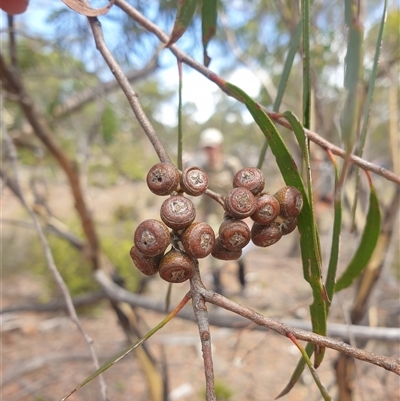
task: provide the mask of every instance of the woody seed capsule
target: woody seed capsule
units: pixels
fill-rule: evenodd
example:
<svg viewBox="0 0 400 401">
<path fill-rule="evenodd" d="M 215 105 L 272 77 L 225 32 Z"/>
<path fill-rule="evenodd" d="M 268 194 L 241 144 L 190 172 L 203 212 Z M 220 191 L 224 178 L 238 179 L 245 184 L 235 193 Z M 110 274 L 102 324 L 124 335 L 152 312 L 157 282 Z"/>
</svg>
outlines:
<svg viewBox="0 0 400 401">
<path fill-rule="evenodd" d="M 224 221 L 221 225 L 219 229 L 219 238 L 221 243 L 223 247 L 229 250 L 238 250 L 243 248 L 249 243 L 250 239 L 250 230 L 246 223 L 240 220 L 233 219 L 229 219 Z"/>
<path fill-rule="evenodd" d="M 260 195 L 260 196 L 256 198 L 256 203 L 255 212 L 249 217 L 257 223 L 266 225 L 271 223 L 276 219 L 280 212 L 280 206 L 278 200 L 273 196 L 269 194 L 265 193 Z"/>
<path fill-rule="evenodd" d="M 180 230 L 184 229 L 190 225 L 194 221 L 196 214 L 195 206 L 191 200 L 183 196 L 179 195 L 174 195 L 164 201 L 161 207 L 160 216 L 163 222 L 169 227 L 175 230 Z"/>
<path fill-rule="evenodd" d="M 150 276 L 155 275 L 158 271 L 159 263 L 162 256 L 160 255 L 153 257 L 148 257 L 144 255 L 140 252 L 136 246 L 133 246 L 130 251 L 130 256 L 133 262 L 138 269 L 145 275 Z"/>
<path fill-rule="evenodd" d="M 264 188 L 265 184 L 265 180 L 262 171 L 257 168 L 253 167 L 245 167 L 237 172 L 234 177 L 233 182 L 233 187 L 243 187 L 251 191 L 255 195 L 261 192 Z"/>
<path fill-rule="evenodd" d="M 170 242 L 170 235 L 167 226 L 160 221 L 152 219 L 148 219 L 139 224 L 136 229 L 134 235 L 134 241 L 136 246 L 141 253 L 147 257 L 151 257 L 159 255 L 164 253 Z"/>
<path fill-rule="evenodd" d="M 251 237 L 252 241 L 256 246 L 263 247 L 267 247 L 273 245 L 281 239 L 282 235 L 279 223 L 274 222 L 269 225 L 261 225 L 257 223 L 253 224 L 251 231 Z"/>
<path fill-rule="evenodd" d="M 222 245 L 219 237 L 217 237 L 214 248 L 211 254 L 214 258 L 222 260 L 236 260 L 240 258 L 242 254 L 242 249 L 233 250 L 229 250 L 223 247 L 223 245 Z"/>
<path fill-rule="evenodd" d="M 274 196 L 278 201 L 280 205 L 280 216 L 284 218 L 295 217 L 299 215 L 303 207 L 303 198 L 301 192 L 297 188 L 290 186 L 286 186 L 277 191 Z"/>
<path fill-rule="evenodd" d="M 162 196 L 170 194 L 175 191 L 178 185 L 179 181 L 179 171 L 172 163 L 159 163 L 153 166 L 149 171 L 146 178 L 147 184 L 149 188 L 154 194 Z"/>
<path fill-rule="evenodd" d="M 192 196 L 198 196 L 204 193 L 208 187 L 209 181 L 207 173 L 199 167 L 187 167 L 183 172 L 181 178 L 181 188 L 188 194 Z"/>
<path fill-rule="evenodd" d="M 255 200 L 254 196 L 248 189 L 240 187 L 231 189 L 225 199 L 225 209 L 228 214 L 235 218 L 239 219 L 243 219 L 250 216 L 254 212 L 255 208 Z"/>
<path fill-rule="evenodd" d="M 215 235 L 213 230 L 207 223 L 203 222 L 196 222 L 191 224 L 188 228 L 186 228 L 181 237 L 181 239 L 185 252 L 190 256 L 197 259 L 204 258 L 209 255 L 212 251 L 214 247 L 215 243 Z"/>
<path fill-rule="evenodd" d="M 195 263 L 193 259 L 188 255 L 182 252 L 173 249 L 165 255 L 160 262 L 159 267 L 159 273 L 162 279 L 168 282 L 175 283 L 181 283 L 191 278 L 195 271 Z"/>
<path fill-rule="evenodd" d="M 297 226 L 298 222 L 298 217 L 291 217 L 293 218 L 288 218 L 284 220 L 281 222 L 279 222 L 282 233 L 282 235 L 286 235 L 294 231 L 294 230 Z"/>
</svg>

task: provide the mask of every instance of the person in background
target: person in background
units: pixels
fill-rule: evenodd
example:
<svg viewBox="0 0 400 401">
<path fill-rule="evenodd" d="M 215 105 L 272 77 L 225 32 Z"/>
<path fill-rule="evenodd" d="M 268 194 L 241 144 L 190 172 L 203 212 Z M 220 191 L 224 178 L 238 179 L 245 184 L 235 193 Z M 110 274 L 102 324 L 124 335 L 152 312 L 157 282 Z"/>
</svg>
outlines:
<svg viewBox="0 0 400 401">
<path fill-rule="evenodd" d="M 240 161 L 235 157 L 225 154 L 223 150 L 223 134 L 218 129 L 212 128 L 208 128 L 200 134 L 199 146 L 203 153 L 203 159 L 199 166 L 207 172 L 209 179 L 209 189 L 224 196 L 233 188 L 233 178 L 236 172 L 242 168 Z M 222 206 L 208 196 L 202 195 L 200 203 L 200 212 L 202 215 L 202 220 L 207 222 L 213 229 L 217 235 L 219 227 L 223 221 L 224 212 Z M 220 279 L 221 269 L 224 263 L 214 258 L 210 258 L 215 291 L 221 293 L 223 292 L 222 284 Z M 239 259 L 238 264 L 238 279 L 241 285 L 243 291 L 245 287 L 245 267 L 243 259 Z"/>
</svg>

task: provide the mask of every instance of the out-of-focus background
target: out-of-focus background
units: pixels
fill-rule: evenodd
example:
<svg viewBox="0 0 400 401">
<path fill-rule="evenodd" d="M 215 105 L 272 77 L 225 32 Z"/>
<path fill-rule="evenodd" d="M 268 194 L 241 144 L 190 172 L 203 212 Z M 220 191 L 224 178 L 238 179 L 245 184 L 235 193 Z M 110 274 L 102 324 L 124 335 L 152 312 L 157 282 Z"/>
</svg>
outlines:
<svg viewBox="0 0 400 401">
<path fill-rule="evenodd" d="M 135 227 L 146 218 L 158 218 L 162 198 L 152 195 L 145 184 L 146 172 L 159 160 L 95 45 L 86 19 L 59 2 L 39 0 L 29 2 L 26 12 L 14 15 L 9 36 L 10 18 L 2 11 L 1 54 L 10 64 L 16 60 L 21 79 L 56 142 L 75 165 L 102 249 L 128 289 L 164 302 L 168 285 L 157 277 L 145 280 L 133 265 L 129 255 Z M 2 146 L 1 239 L 2 308 L 10 312 L 2 314 L 2 395 L 6 401 L 57 400 L 94 371 L 85 342 L 58 303 L 63 298 L 47 267 L 43 251 L 31 218 L 6 182 L 15 175 L 4 140 Z M 84 326 L 92 338 L 102 362 L 126 347 L 126 338 L 113 309 L 101 293 L 84 249 L 72 245 L 65 237 L 85 241 L 81 221 L 75 209 L 71 187 L 58 162 L 34 134 L 12 92 L 2 86 L 2 131 L 11 139 L 17 151 L 19 181 L 27 202 L 41 220 L 57 266 L 72 296 L 84 301 L 78 310 Z M 272 110 L 289 46 L 299 19 L 298 1 L 221 1 L 217 33 L 209 46 L 210 68 L 226 80 L 239 86 L 257 101 Z M 173 54 L 160 46 L 156 38 L 127 17 L 117 6 L 100 18 L 106 42 L 131 82 L 143 108 L 175 163 L 177 155 L 178 92 L 178 68 Z M 248 329 L 212 328 L 217 391 L 220 400 L 272 400 L 284 388 L 298 360 L 298 350 L 285 339 L 268 332 L 255 331 L 250 323 Z M 309 320 L 310 288 L 303 279 L 297 232 L 268 249 L 251 249 L 246 257 L 246 289 L 239 288 L 235 263 L 226 263 L 222 271 L 222 280 L 227 296 L 268 316 L 280 319 Z M 203 158 L 197 142 L 204 128 L 215 127 L 224 134 L 224 153 L 237 157 L 244 166 L 256 166 L 264 138 L 244 106 L 229 97 L 198 73 L 184 66 L 182 118 L 184 161 Z M 333 1 L 312 4 L 312 130 L 340 147 L 340 122 L 345 102 L 344 69 L 347 41 L 343 2 Z M 399 174 L 399 8 L 395 1 L 389 3 L 364 158 Z M 150 352 L 166 375 L 170 400 L 204 400 L 204 374 L 196 324 L 176 318 L 147 344 Z M 386 327 L 399 327 L 399 242 L 398 219 L 392 230 L 379 282 L 371 293 L 363 324 Z M 317 219 L 320 228 L 324 274 L 329 256 L 333 217 L 333 169 L 324 152 L 312 145 L 313 172 Z M 142 358 L 135 353 L 107 371 L 105 377 L 112 400 L 151 400 Z M 352 400 L 400 399 L 398 376 L 357 361 Z M 355 184 L 346 185 L 340 269 L 344 269 L 354 253 L 364 225 L 368 199 L 367 182 L 362 174 L 354 228 L 351 215 Z M 364 43 L 363 47 L 364 67 L 360 95 L 365 101 L 382 11 L 382 2 L 374 0 L 363 5 Z M 132 5 L 169 34 L 176 14 L 176 1 L 130 1 Z M 279 111 L 291 110 L 301 116 L 302 58 L 297 54 Z M 356 290 L 355 285 L 336 298 L 328 320 L 347 325 Z M 177 46 L 202 63 L 199 16 Z M 320 395 L 307 372 L 285 400 L 320 400 Z M 268 152 L 262 169 L 266 179 L 266 190 L 274 194 L 284 184 L 272 154 Z M 399 343 L 372 340 L 357 344 L 375 353 L 399 357 Z M 337 394 L 334 365 L 338 354 L 328 351 L 320 375 L 327 387 Z M 388 207 L 397 187 L 381 177 L 372 176 L 384 212 Z M 138 308 L 137 315 L 143 333 L 164 318 L 161 314 Z M 72 396 L 71 400 L 100 400 L 98 385 L 95 381 Z M 279 129 L 297 161 L 301 155 L 292 132 Z M 190 286 L 186 283 L 173 286 L 172 304 L 177 303 Z M 213 286 L 208 258 L 200 264 L 205 285 Z M 210 305 L 209 312 L 224 313 Z M 93 0 L 93 7 L 105 4 Z"/>
</svg>

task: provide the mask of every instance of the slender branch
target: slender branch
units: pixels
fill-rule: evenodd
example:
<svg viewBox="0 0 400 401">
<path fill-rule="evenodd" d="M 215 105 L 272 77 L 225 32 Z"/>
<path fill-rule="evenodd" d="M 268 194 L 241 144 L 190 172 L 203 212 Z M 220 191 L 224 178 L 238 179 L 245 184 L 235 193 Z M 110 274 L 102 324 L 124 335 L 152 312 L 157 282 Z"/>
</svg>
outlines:
<svg viewBox="0 0 400 401">
<path fill-rule="evenodd" d="M 88 19 L 91 27 L 96 45 L 96 47 L 99 51 L 108 65 L 111 71 L 114 75 L 132 108 L 135 115 L 153 146 L 161 162 L 171 162 L 171 161 L 165 148 L 156 133 L 151 123 L 143 110 L 139 101 L 138 96 L 132 88 L 129 82 L 118 63 L 117 63 L 106 44 L 103 35 L 101 25 L 97 19 L 89 17 Z"/>
<path fill-rule="evenodd" d="M 12 15 L 7 14 L 8 25 L 9 35 L 9 50 L 11 62 L 14 68 L 18 68 L 17 55 L 16 42 L 15 31 L 14 16 Z"/>
<path fill-rule="evenodd" d="M 9 383 L 14 381 L 22 376 L 44 367 L 48 368 L 49 364 L 57 362 L 58 363 L 68 361 L 81 363 L 93 357 L 89 354 L 77 353 L 52 353 L 50 354 L 38 356 L 27 360 L 26 358 L 20 360 L 12 367 L 5 371 L 2 377 L 2 387 Z M 99 359 L 106 361 L 116 355 L 115 352 L 102 355 L 99 355 Z"/>
<path fill-rule="evenodd" d="M 16 305 L 11 306 L 0 310 L 0 314 L 4 314 L 11 313 L 31 311 L 34 312 L 45 312 L 63 310 L 68 310 L 67 303 L 63 300 L 58 300 L 50 302 L 44 304 L 40 303 L 35 303 Z M 75 308 L 86 306 L 97 303 L 99 301 L 107 298 L 105 293 L 102 291 L 98 291 L 80 295 L 72 298 L 72 302 Z"/>
<path fill-rule="evenodd" d="M 86 203 L 80 181 L 76 166 L 67 156 L 61 147 L 54 141 L 52 133 L 45 118 L 37 109 L 33 100 L 27 93 L 21 80 L 12 67 L 7 65 L 1 53 L 0 54 L 0 69 L 2 72 L 0 78 L 9 89 L 19 97 L 19 103 L 23 111 L 26 118 L 32 126 L 35 134 L 42 142 L 61 166 L 67 176 L 75 202 L 75 207 L 80 217 L 82 227 L 88 241 L 87 257 L 92 261 L 94 268 L 98 268 L 98 253 L 99 245 L 97 236 L 91 215 Z"/>
<path fill-rule="evenodd" d="M 154 311 L 162 314 L 165 313 L 165 302 L 156 302 L 146 296 L 137 294 L 133 294 L 122 288 L 118 287 L 109 280 L 100 281 L 102 286 L 107 289 L 107 295 L 103 292 L 98 292 L 86 294 L 72 299 L 75 307 L 85 305 L 89 302 L 96 302 L 109 296 L 115 300 L 123 301 L 132 306 Z M 388 327 L 375 327 L 334 323 L 328 323 L 328 335 L 332 337 L 338 337 L 344 340 L 348 340 L 351 334 L 356 340 L 373 340 L 391 342 L 400 342 L 400 328 Z M 238 316 L 216 314 L 211 311 L 208 315 L 209 323 L 214 326 L 236 329 L 244 329 L 264 331 L 264 327 L 249 324 L 248 320 Z M 66 304 L 62 301 L 54 301 L 46 304 L 23 304 L 13 306 L 0 310 L 1 314 L 29 311 L 38 312 L 45 312 L 66 309 Z M 294 319 L 282 319 L 281 322 L 287 325 L 308 331 L 312 330 L 311 322 L 306 320 Z M 181 318 L 186 320 L 195 321 L 195 317 L 193 313 L 185 310 L 178 315 Z M 120 288 L 117 292 L 115 287 Z"/>
<path fill-rule="evenodd" d="M 364 170 L 370 171 L 387 179 L 388 180 L 400 185 L 400 177 L 392 172 L 382 167 L 369 162 L 361 158 L 351 154 L 349 155 L 342 149 L 324 139 L 316 133 L 306 129 L 304 131 L 310 140 L 325 149 L 329 149 L 334 154 L 344 159 L 348 158 L 348 161 L 358 166 Z M 133 7 L 124 0 L 116 0 L 115 3 L 134 20 L 144 28 L 158 37 L 162 43 L 167 43 L 168 37 L 160 28 L 145 17 Z M 224 86 L 225 81 L 216 74 L 203 65 L 199 63 L 180 50 L 176 45 L 168 47 L 174 55 L 181 61 L 200 73 L 210 80 L 215 83 L 226 93 Z M 290 124 L 281 114 L 269 111 L 265 108 L 263 108 L 269 117 L 275 122 L 292 131 Z"/>
<path fill-rule="evenodd" d="M 77 94 L 68 99 L 61 105 L 55 108 L 54 113 L 54 118 L 62 118 L 81 109 L 83 107 L 94 100 L 99 96 L 103 96 L 112 92 L 119 88 L 119 82 L 115 80 L 112 80 L 83 90 Z M 159 49 L 158 48 L 154 55 L 145 67 L 137 71 L 136 70 L 126 73 L 126 77 L 129 83 L 132 83 L 140 80 L 152 73 L 159 66 L 157 61 L 159 53 Z"/>
<path fill-rule="evenodd" d="M 246 319 L 236 318 L 232 326 L 236 328 L 252 328 L 249 324 L 248 319 L 263 328 L 270 329 L 282 335 L 287 336 L 287 333 L 292 333 L 297 339 L 309 342 L 339 351 L 356 358 L 382 367 L 390 371 L 400 375 L 400 361 L 393 358 L 380 356 L 361 350 L 355 348 L 343 342 L 326 337 L 304 330 L 292 327 L 288 325 L 263 316 L 249 308 L 236 303 L 210 290 L 203 288 L 198 288 L 199 293 L 206 301 L 235 313 Z M 109 298 L 164 313 L 165 311 L 164 305 L 142 296 L 128 292 L 115 284 L 101 271 L 96 271 L 95 276 L 97 280 Z M 230 320 L 226 320 L 219 314 L 214 318 L 210 313 L 209 318 L 210 324 L 221 326 L 222 322 Z M 190 320 L 194 320 L 193 314 L 183 310 L 177 316 Z M 398 342 L 400 338 L 400 329 L 396 329 L 397 335 L 394 331 Z M 352 331 L 357 329 L 356 326 L 350 326 Z"/>
<path fill-rule="evenodd" d="M 222 206 L 224 207 L 225 205 L 225 198 L 221 195 L 207 188 L 205 192 L 204 193 L 212 199 L 214 200 Z"/>
<path fill-rule="evenodd" d="M 49 245 L 36 216 L 28 204 L 21 189 L 18 179 L 17 158 L 16 150 L 11 139 L 5 131 L 5 127 L 2 126 L 3 137 L 8 149 L 8 154 L 11 161 L 14 173 L 14 181 L 20 195 L 21 202 L 34 222 L 38 236 L 42 245 L 47 265 L 60 289 L 66 303 L 69 315 L 71 319 L 75 324 L 85 340 L 91 353 L 93 362 L 95 369 L 99 369 L 99 364 L 93 344 L 93 340 L 85 331 L 79 320 L 69 291 L 62 277 L 57 268 Z M 99 377 L 102 397 L 104 401 L 108 401 L 107 394 L 107 388 L 103 377 Z M 2 107 L 2 97 L 0 97 L 0 102 Z"/>
<path fill-rule="evenodd" d="M 70 232 L 64 224 L 53 216 L 46 216 L 45 218 L 46 224 L 45 228 L 49 230 L 59 237 L 64 239 L 68 241 L 71 245 L 80 251 L 84 251 L 85 247 L 85 242 L 81 238 L 77 237 L 74 233 Z M 20 189 L 13 179 L 6 174 L 3 169 L 0 168 L 0 178 L 4 181 L 6 185 L 22 203 L 22 194 L 20 191 Z M 17 225 L 26 228 L 35 228 L 34 224 L 27 223 L 23 221 L 17 221 L 6 219 L 0 220 L 4 223 Z M 35 208 L 33 211 L 38 214 L 41 214 L 41 209 Z"/>
<path fill-rule="evenodd" d="M 251 309 L 236 303 L 211 290 L 203 289 L 202 295 L 206 301 L 219 306 L 232 312 L 244 317 L 261 326 L 267 327 L 281 335 L 286 336 L 290 333 L 297 339 L 305 341 L 321 346 L 332 349 L 366 362 L 379 366 L 400 376 L 400 360 L 375 354 L 359 349 L 353 347 L 343 341 L 339 341 L 310 332 L 303 330 L 294 328 L 284 324 L 275 321 L 256 312 Z"/>
<path fill-rule="evenodd" d="M 207 312 L 207 308 L 204 299 L 200 294 L 200 289 L 205 287 L 202 283 L 198 266 L 198 261 L 196 264 L 196 270 L 194 275 L 190 282 L 191 288 L 193 310 L 197 321 L 202 348 L 204 364 L 204 370 L 206 382 L 206 401 L 216 401 L 213 364 L 212 359 L 211 337 Z"/>
</svg>

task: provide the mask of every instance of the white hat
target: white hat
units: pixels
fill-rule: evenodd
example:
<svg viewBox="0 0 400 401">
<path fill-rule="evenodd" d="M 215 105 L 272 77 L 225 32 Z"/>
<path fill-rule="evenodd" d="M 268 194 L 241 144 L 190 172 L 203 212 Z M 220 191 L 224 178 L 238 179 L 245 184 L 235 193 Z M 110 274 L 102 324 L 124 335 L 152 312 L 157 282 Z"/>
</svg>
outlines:
<svg viewBox="0 0 400 401">
<path fill-rule="evenodd" d="M 200 134 L 200 141 L 199 143 L 202 148 L 207 147 L 214 147 L 223 143 L 223 136 L 221 132 L 217 129 L 213 128 L 209 128 L 205 130 Z"/>
</svg>

